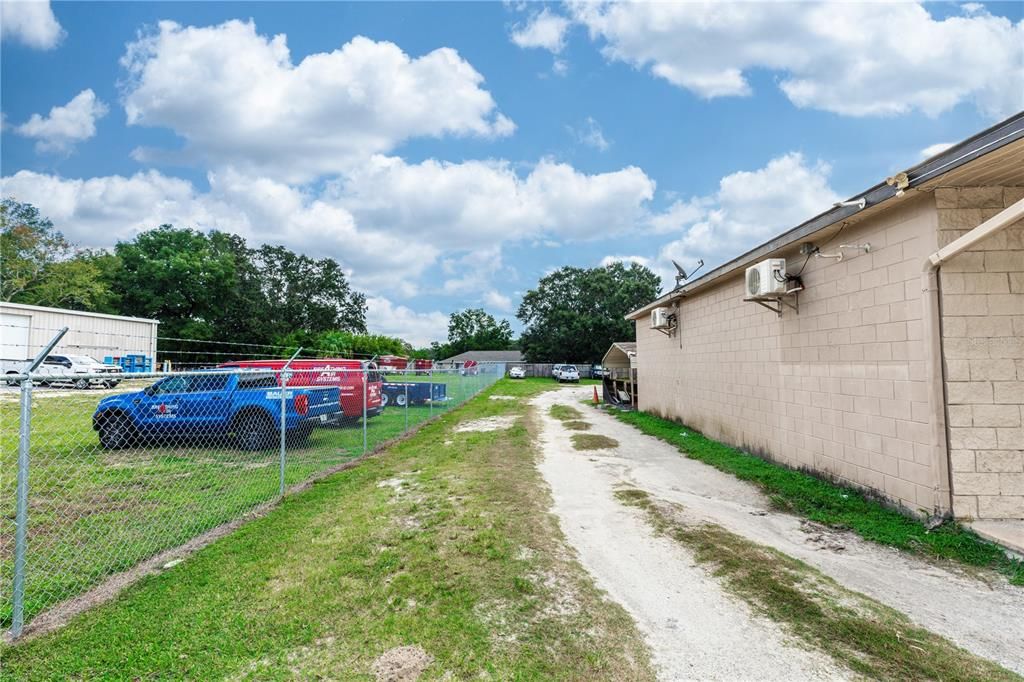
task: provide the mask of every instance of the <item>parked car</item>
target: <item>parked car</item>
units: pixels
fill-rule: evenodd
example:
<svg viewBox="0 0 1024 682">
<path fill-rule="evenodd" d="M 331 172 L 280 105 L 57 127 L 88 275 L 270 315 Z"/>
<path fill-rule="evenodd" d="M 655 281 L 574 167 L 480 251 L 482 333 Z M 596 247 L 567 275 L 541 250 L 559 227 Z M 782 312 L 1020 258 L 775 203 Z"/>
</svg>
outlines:
<svg viewBox="0 0 1024 682">
<path fill-rule="evenodd" d="M 513 366 L 509 371 L 509 377 L 513 379 L 521 379 L 525 378 L 526 374 L 525 369 L 520 366 Z"/>
<path fill-rule="evenodd" d="M 332 420 L 336 422 L 360 419 L 363 414 L 364 389 L 363 385 L 364 365 L 367 371 L 368 380 L 365 391 L 367 417 L 373 417 L 382 413 L 382 377 L 375 364 L 352 359 L 328 358 L 324 359 L 300 359 L 292 361 L 290 366 L 291 376 L 288 381 L 288 386 L 334 386 L 339 388 L 339 409 Z M 262 369 L 278 372 L 283 369 L 287 361 L 283 360 L 250 360 L 222 363 L 220 368 L 237 368 Z"/>
<path fill-rule="evenodd" d="M 33 374 L 36 383 L 41 385 L 70 384 L 79 389 L 87 389 L 93 386 L 102 386 L 108 388 L 116 387 L 123 378 L 124 373 L 122 368 L 116 365 L 103 363 L 89 356 L 77 355 L 48 355 Z M 33 360 L 4 362 L 4 374 L 8 376 L 25 373 Z M 103 376 L 78 377 L 74 375 L 105 375 Z M 8 378 L 7 383 L 14 386 L 14 381 Z"/>
<path fill-rule="evenodd" d="M 609 375 L 609 370 L 601 365 L 597 364 L 592 366 L 591 372 L 592 378 L 603 378 Z"/>
<path fill-rule="evenodd" d="M 559 365 L 555 377 L 560 383 L 565 382 L 579 382 L 580 378 L 578 368 L 574 365 Z"/>
<path fill-rule="evenodd" d="M 559 373 L 561 369 L 564 365 L 560 364 L 554 364 L 552 367 L 552 378 L 559 379 Z"/>
<path fill-rule="evenodd" d="M 271 373 L 233 374 L 211 373 L 167 376 L 141 391 L 110 396 L 100 401 L 92 418 L 93 429 L 98 432 L 100 444 L 107 449 L 119 449 L 149 440 L 168 437 L 197 438 L 228 437 L 242 450 L 258 450 L 271 446 L 278 437 L 281 421 L 281 390 L 276 376 Z M 308 388 L 288 387 L 285 396 L 285 436 L 294 443 L 306 439 L 315 426 L 337 411 L 340 390 L 336 387 Z"/>
</svg>

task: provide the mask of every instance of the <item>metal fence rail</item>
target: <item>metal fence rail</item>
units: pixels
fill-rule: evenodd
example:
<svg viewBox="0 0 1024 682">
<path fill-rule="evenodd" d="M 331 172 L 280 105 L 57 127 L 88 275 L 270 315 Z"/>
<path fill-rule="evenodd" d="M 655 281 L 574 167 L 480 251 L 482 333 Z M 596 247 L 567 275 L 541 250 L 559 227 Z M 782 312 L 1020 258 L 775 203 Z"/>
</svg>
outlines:
<svg viewBox="0 0 1024 682">
<path fill-rule="evenodd" d="M 375 370 L 345 368 L 326 378 L 320 370 L 219 370 L 125 375 L 111 388 L 109 375 L 5 376 L 13 384 L 0 389 L 0 470 L 0 625 L 17 638 L 31 618 L 160 552 L 174 547 L 283 495 L 288 488 L 353 459 L 468 400 L 504 375 L 505 365 L 496 362 L 468 370 L 408 370 L 383 377 Z M 91 389 L 73 388 L 87 378 Z"/>
</svg>

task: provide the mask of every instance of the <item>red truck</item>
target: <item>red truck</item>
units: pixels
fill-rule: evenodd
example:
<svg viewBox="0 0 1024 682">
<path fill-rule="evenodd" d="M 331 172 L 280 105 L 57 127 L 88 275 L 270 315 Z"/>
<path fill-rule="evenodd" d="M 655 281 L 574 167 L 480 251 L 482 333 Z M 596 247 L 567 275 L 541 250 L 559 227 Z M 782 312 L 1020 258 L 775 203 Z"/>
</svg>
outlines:
<svg viewBox="0 0 1024 682">
<path fill-rule="evenodd" d="M 428 370 L 432 369 L 433 364 L 433 360 L 429 359 L 415 359 L 413 369 L 420 371 L 424 370 Z"/>
<path fill-rule="evenodd" d="M 378 367 L 384 372 L 393 371 L 403 371 L 408 367 L 409 361 L 407 357 L 392 355 L 383 355 L 378 357 L 377 362 Z"/>
<path fill-rule="evenodd" d="M 288 381 L 288 386 L 337 386 L 340 390 L 340 418 L 347 420 L 360 418 L 363 413 L 363 372 L 365 364 L 368 380 L 366 387 L 366 416 L 375 416 L 381 413 L 383 409 L 381 397 L 383 392 L 382 377 L 375 363 L 365 363 L 358 360 L 331 358 L 323 359 L 294 359 L 290 366 L 291 375 Z M 282 370 L 287 361 L 282 360 L 245 360 L 220 364 L 220 368 L 260 369 L 276 371 Z"/>
</svg>

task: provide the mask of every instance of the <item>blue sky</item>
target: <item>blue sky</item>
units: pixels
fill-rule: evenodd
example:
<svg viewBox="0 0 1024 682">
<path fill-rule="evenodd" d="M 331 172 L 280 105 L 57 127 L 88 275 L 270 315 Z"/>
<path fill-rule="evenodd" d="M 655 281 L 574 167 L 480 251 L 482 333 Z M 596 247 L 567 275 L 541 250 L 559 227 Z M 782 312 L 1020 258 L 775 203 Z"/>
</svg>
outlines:
<svg viewBox="0 0 1024 682">
<path fill-rule="evenodd" d="M 593 266 L 617 257 L 642 261 L 667 277 L 669 260 L 722 262 L 922 158 L 926 150 L 961 140 L 1024 107 L 1022 4 L 739 4 L 697 5 L 486 3 L 55 3 L 2 1 L 2 192 L 37 205 L 82 246 L 104 247 L 162 222 L 239 232 L 255 243 L 282 243 L 311 255 L 336 257 L 370 298 L 370 327 L 420 343 L 444 337 L 447 313 L 476 305 L 512 319 L 521 294 L 547 272 L 565 264 Z"/>
</svg>

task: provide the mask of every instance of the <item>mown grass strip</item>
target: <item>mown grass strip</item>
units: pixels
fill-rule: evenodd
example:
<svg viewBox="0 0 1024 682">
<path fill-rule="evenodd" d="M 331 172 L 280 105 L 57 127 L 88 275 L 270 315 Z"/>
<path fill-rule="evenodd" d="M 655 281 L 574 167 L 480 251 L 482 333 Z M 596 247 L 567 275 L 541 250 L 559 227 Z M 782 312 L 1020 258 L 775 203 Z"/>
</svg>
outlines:
<svg viewBox="0 0 1024 682">
<path fill-rule="evenodd" d="M 688 427 L 646 413 L 609 410 L 616 418 L 675 446 L 685 455 L 760 486 L 777 505 L 813 520 L 833 527 L 849 529 L 868 540 L 931 557 L 958 561 L 971 566 L 991 568 L 1005 574 L 1013 585 L 1024 585 L 1024 561 L 1010 558 L 1002 548 L 981 538 L 956 522 L 947 522 L 931 530 L 920 521 L 887 506 L 856 489 L 831 483 L 803 472 L 787 468 L 713 440 Z"/>
<path fill-rule="evenodd" d="M 578 431 L 586 431 L 591 428 L 591 424 L 585 421 L 579 420 L 571 420 L 563 422 L 563 426 L 568 429 Z"/>
<path fill-rule="evenodd" d="M 807 644 L 829 655 L 850 669 L 869 678 L 914 681 L 1021 680 L 1018 676 L 985 659 L 975 656 L 941 637 L 914 625 L 902 614 L 866 596 L 845 588 L 815 569 L 774 549 L 757 544 L 713 524 L 688 524 L 678 518 L 678 509 L 653 499 L 644 490 L 624 489 L 616 492 L 620 501 L 645 510 L 647 518 L 657 530 L 689 547 L 698 563 L 707 565 L 728 590 L 746 601 L 758 612 L 783 625 Z"/>
<path fill-rule="evenodd" d="M 424 672 L 424 679 L 653 679 L 642 638 L 625 610 L 606 600 L 567 551 L 534 461 L 536 457 L 528 401 L 491 401 L 493 392 L 530 397 L 551 384 L 504 382 L 356 467 L 319 481 L 306 491 L 286 498 L 277 508 L 167 570 L 138 582 L 115 600 L 78 616 L 63 629 L 0 649 L 0 680 L 82 679 L 371 679 L 375 659 L 396 648 L 418 646 L 434 661 Z M 487 432 L 455 432 L 458 422 L 505 415 L 518 417 L 512 429 Z"/>
<path fill-rule="evenodd" d="M 549 409 L 550 416 L 557 420 L 564 421 L 580 420 L 583 416 L 581 412 L 574 407 L 562 404 L 554 404 Z"/>
<path fill-rule="evenodd" d="M 606 436 L 597 434 L 574 434 L 571 438 L 573 446 L 577 450 L 592 450 L 609 449 L 617 447 L 620 444 L 616 440 Z"/>
</svg>

